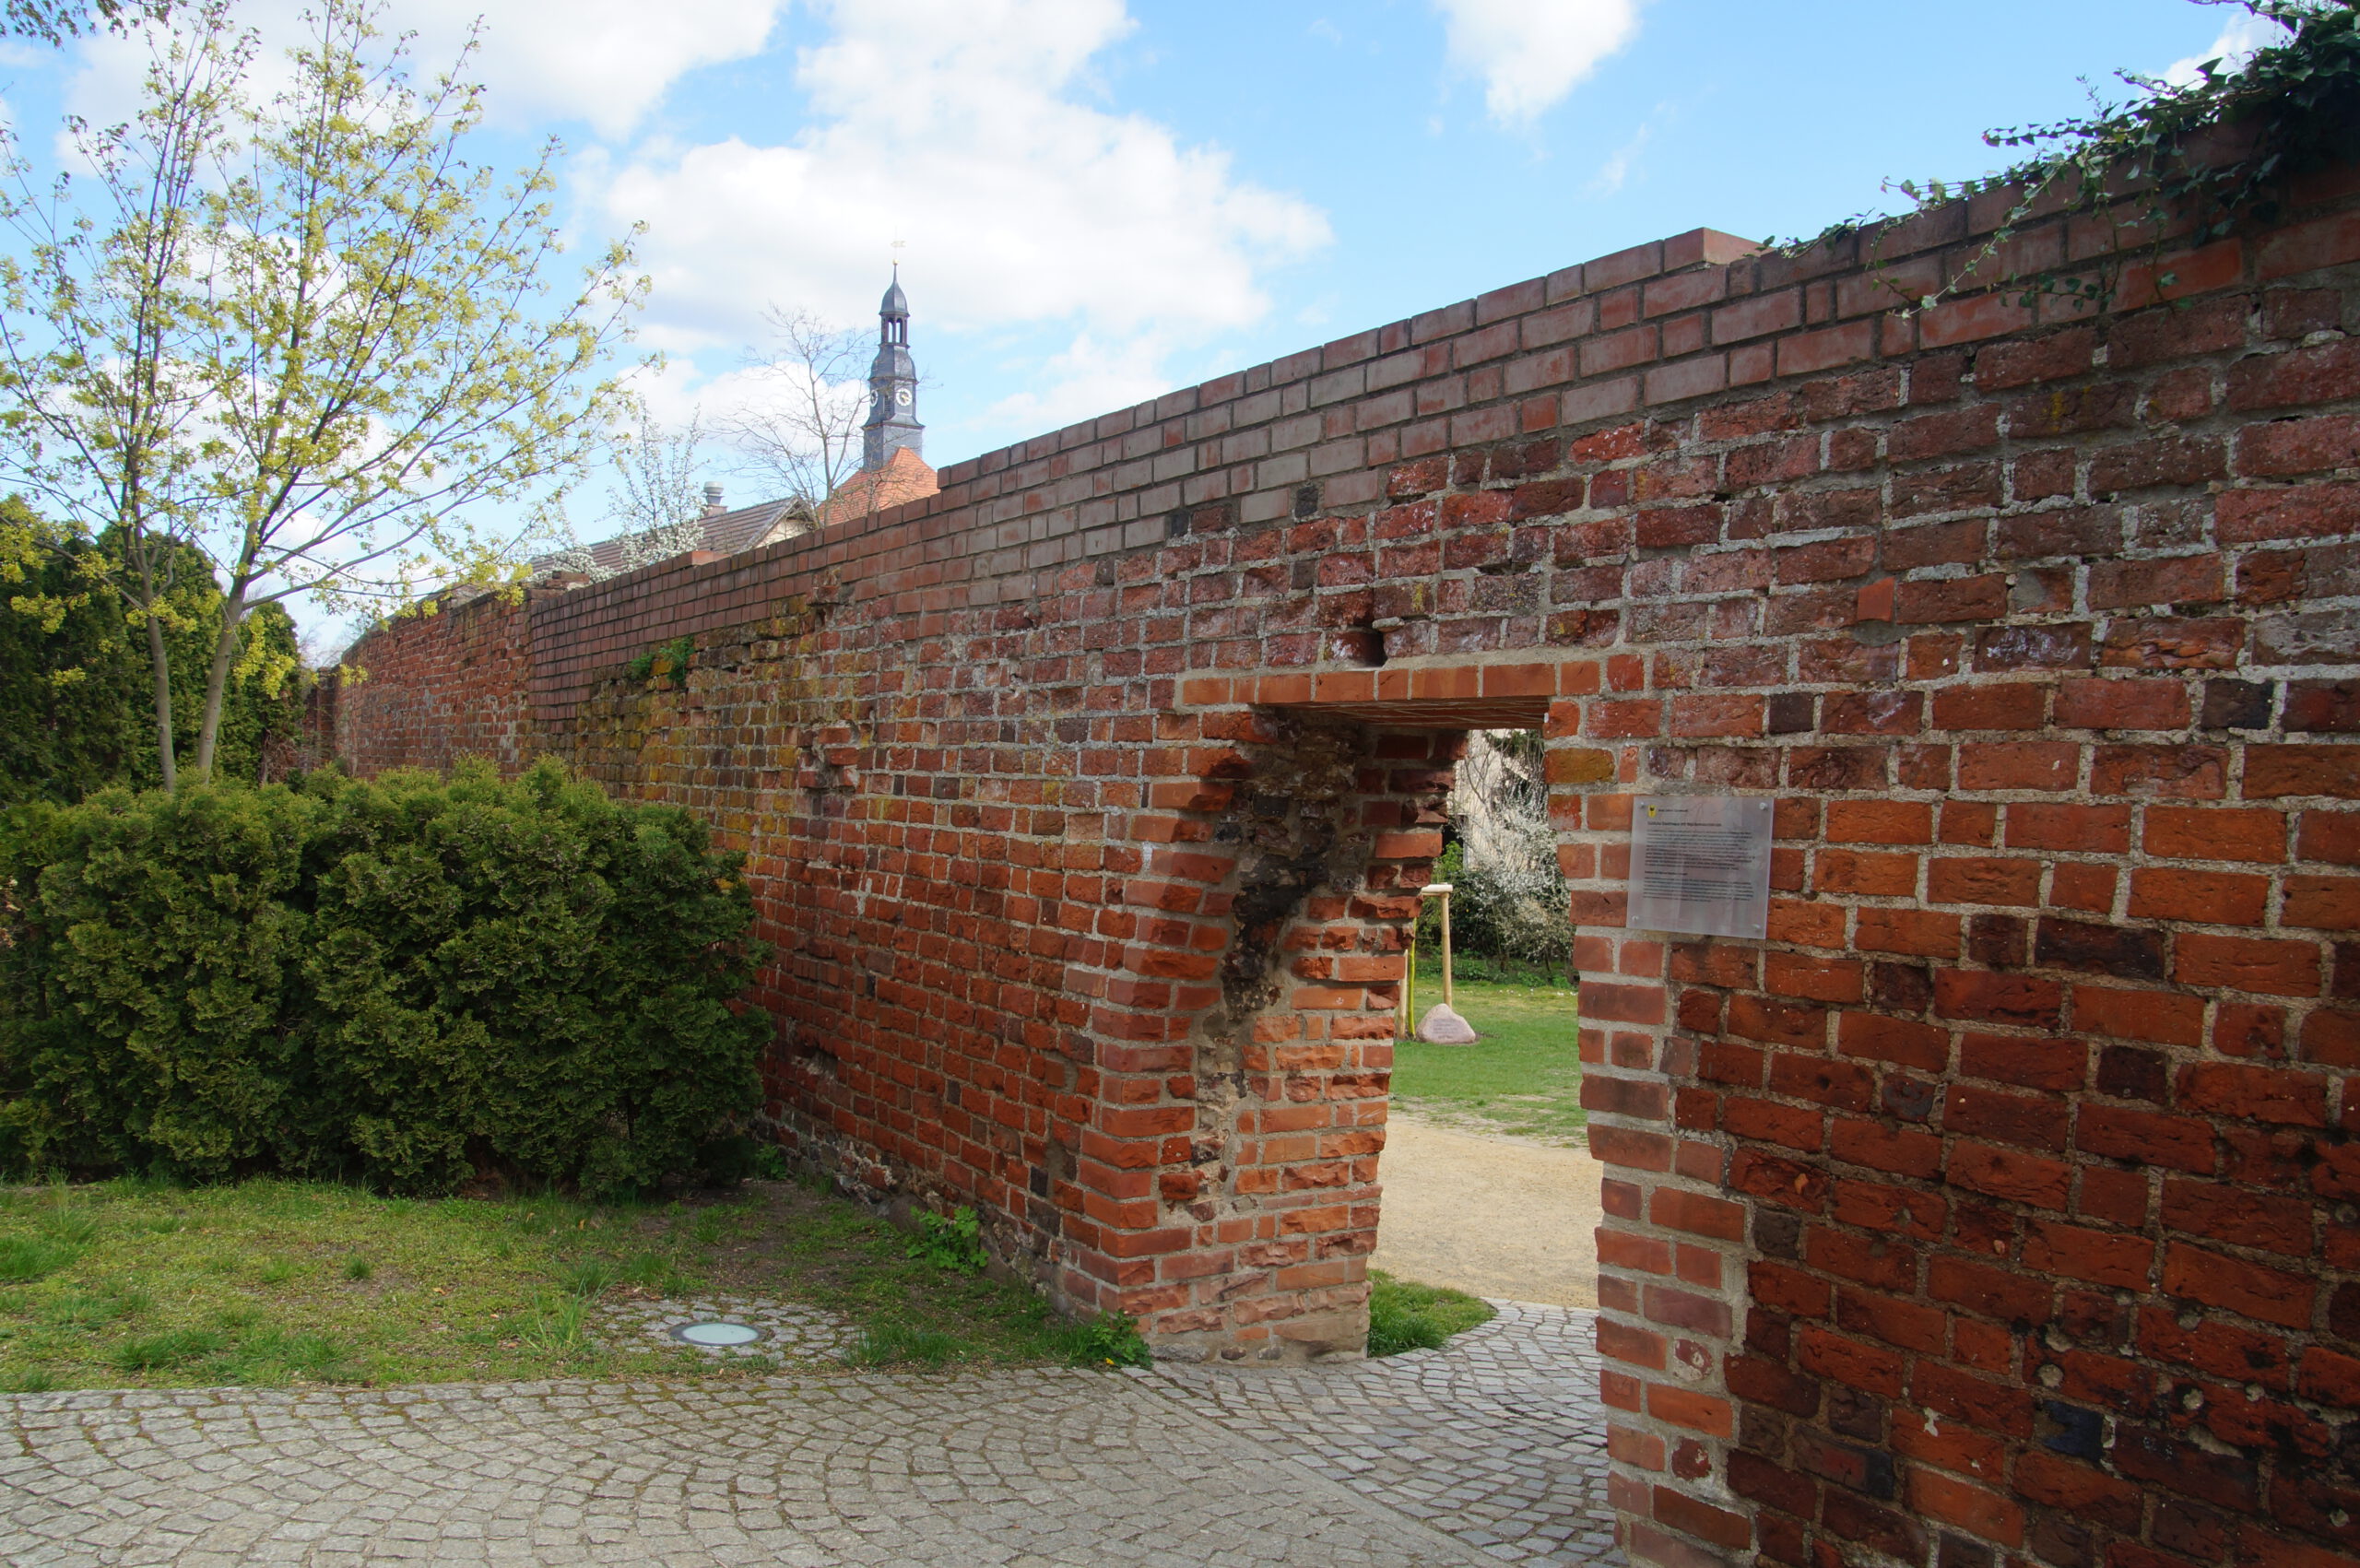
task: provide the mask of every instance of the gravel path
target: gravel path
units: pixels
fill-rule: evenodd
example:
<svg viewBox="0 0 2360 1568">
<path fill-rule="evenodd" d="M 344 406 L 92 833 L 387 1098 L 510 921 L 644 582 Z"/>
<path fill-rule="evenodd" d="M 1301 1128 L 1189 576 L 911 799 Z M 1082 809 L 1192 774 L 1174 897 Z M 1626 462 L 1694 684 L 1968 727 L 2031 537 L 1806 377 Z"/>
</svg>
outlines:
<svg viewBox="0 0 2360 1568">
<path fill-rule="evenodd" d="M 1575 1307 L 1596 1307 L 1596 1228 L 1602 1222 L 1599 1162 L 1579 1149 L 1462 1130 L 1409 1114 L 1394 1107 L 1378 1171 L 1385 1190 L 1373 1266 L 1402 1279 L 1461 1289 L 1481 1296 Z"/>
<path fill-rule="evenodd" d="M 1173 1367 L 1129 1373 L 1028 1370 L 958 1375 L 832 1372 L 711 1386 L 667 1383 L 451 1385 L 372 1390 L 84 1392 L 0 1397 L 0 1562 L 45 1568 L 226 1568 L 235 1564 L 746 1564 L 914 1568 L 1398 1568 L 1605 1562 L 1602 1435 L 1587 1314 L 1512 1306 L 1437 1352 L 1262 1373 Z"/>
</svg>

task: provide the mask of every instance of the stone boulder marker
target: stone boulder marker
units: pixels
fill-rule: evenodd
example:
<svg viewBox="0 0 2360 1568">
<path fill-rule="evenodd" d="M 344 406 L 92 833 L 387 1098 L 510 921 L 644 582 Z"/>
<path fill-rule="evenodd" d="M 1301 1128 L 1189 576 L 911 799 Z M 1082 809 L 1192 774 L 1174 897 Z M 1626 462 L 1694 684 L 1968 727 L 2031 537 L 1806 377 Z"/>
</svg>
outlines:
<svg viewBox="0 0 2360 1568">
<path fill-rule="evenodd" d="M 1438 1044 L 1468 1044 L 1475 1043 L 1478 1037 L 1470 1024 L 1445 1002 L 1431 1008 L 1418 1025 L 1417 1035 L 1424 1043 Z"/>
</svg>

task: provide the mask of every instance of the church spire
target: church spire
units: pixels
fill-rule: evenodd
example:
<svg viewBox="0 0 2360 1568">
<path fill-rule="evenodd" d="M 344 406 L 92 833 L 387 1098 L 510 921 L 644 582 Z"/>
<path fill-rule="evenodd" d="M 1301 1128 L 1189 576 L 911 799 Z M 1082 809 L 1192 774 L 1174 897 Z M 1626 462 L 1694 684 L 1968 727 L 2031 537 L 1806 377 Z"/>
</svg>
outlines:
<svg viewBox="0 0 2360 1568">
<path fill-rule="evenodd" d="M 905 449 L 921 457 L 923 427 L 915 416 L 916 374 L 908 346 L 909 304 L 898 280 L 898 263 L 891 282 L 879 306 L 879 345 L 870 371 L 871 406 L 864 426 L 863 471 L 882 470 L 897 451 Z"/>
</svg>

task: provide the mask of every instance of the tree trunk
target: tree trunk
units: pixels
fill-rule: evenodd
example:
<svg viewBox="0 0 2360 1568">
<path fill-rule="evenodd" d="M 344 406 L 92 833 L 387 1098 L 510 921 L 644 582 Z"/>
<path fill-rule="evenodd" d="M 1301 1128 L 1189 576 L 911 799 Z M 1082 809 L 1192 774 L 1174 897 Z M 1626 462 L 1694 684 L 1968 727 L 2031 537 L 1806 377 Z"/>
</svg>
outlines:
<svg viewBox="0 0 2360 1568">
<path fill-rule="evenodd" d="M 156 717 L 161 786 L 168 791 L 174 789 L 177 783 L 169 656 L 160 622 L 152 611 L 146 618 L 152 672 L 153 696 Z"/>
<path fill-rule="evenodd" d="M 236 657 L 240 630 L 245 610 L 244 584 L 238 584 L 222 604 L 223 620 L 207 679 L 194 770 L 198 778 L 211 778 L 218 727 L 225 699 L 227 681 Z"/>
<path fill-rule="evenodd" d="M 152 568 L 142 536 L 136 529 L 128 536 L 127 553 L 136 553 L 141 590 L 140 608 L 144 616 L 150 657 L 161 786 L 168 791 L 176 788 L 177 773 L 171 702 L 170 659 L 162 626 L 155 611 L 157 596 Z"/>
</svg>

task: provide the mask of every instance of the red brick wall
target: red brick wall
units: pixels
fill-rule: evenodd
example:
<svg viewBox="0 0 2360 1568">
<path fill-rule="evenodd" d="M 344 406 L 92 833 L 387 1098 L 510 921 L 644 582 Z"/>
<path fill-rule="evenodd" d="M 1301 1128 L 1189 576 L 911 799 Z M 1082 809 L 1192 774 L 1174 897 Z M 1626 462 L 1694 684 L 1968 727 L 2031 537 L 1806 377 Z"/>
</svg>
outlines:
<svg viewBox="0 0 2360 1568">
<path fill-rule="evenodd" d="M 927 1203 L 969 1202 L 1071 1303 L 1135 1311 L 1170 1351 L 1246 1358 L 1350 1349 L 1362 1326 L 1406 888 L 1424 875 L 1448 761 L 1469 725 L 1545 723 L 1563 866 L 1575 889 L 1593 1149 L 1613 1165 L 1599 1256 L 1616 1496 L 1639 1562 L 2147 1567 L 2360 1562 L 2360 1178 L 2344 1096 L 2360 1052 L 2360 180 L 2338 175 L 2299 191 L 2282 228 L 2129 265 L 2104 312 L 1996 287 L 1918 312 L 1892 307 L 1976 265 L 2000 196 L 1782 258 L 1703 230 L 1516 286 L 947 468 L 936 498 L 721 563 L 669 563 L 460 626 L 405 626 L 360 649 L 382 715 L 338 714 L 356 763 L 542 744 L 624 791 L 695 806 L 749 850 L 776 961 L 762 996 L 785 1026 L 770 1080 L 780 1132 L 848 1180 Z M 1622 928 L 1631 796 L 1680 792 L 1775 796 L 1779 845 L 1769 940 L 1697 942 Z M 2010 242 L 2024 266 L 2101 256 L 2116 230 L 2055 217 Z M 686 633 L 698 650 L 683 678 L 627 679 L 631 655 Z M 455 662 L 469 646 L 530 650 L 530 714 L 516 706 L 514 664 Z"/>
<path fill-rule="evenodd" d="M 444 769 L 460 758 L 486 758 L 513 772 L 537 753 L 526 693 L 531 676 L 530 619 L 518 604 L 490 594 L 448 608 L 433 604 L 357 643 L 312 693 L 306 726 L 313 746 L 363 774 L 397 767 Z"/>
<path fill-rule="evenodd" d="M 2042 328 L 2006 298 L 1972 300 L 1915 319 L 1915 353 L 1675 411 L 1628 432 L 1636 508 L 1613 521 L 1624 598 L 1603 681 L 1552 760 L 1652 792 L 1759 792 L 1780 797 L 1770 941 L 1757 944 L 1621 935 L 1629 798 L 1618 789 L 1564 803 L 1582 945 L 1594 1144 L 1614 1161 L 1601 1292 L 1621 1502 L 1640 1559 L 1684 1563 L 1709 1546 L 1783 1562 L 2346 1563 L 2356 1546 L 2360 1159 L 2347 1140 L 2349 1069 L 2360 1064 L 2360 876 L 2359 654 L 2360 417 L 2356 220 L 2347 212 L 2180 260 L 2183 304 Z"/>
</svg>

